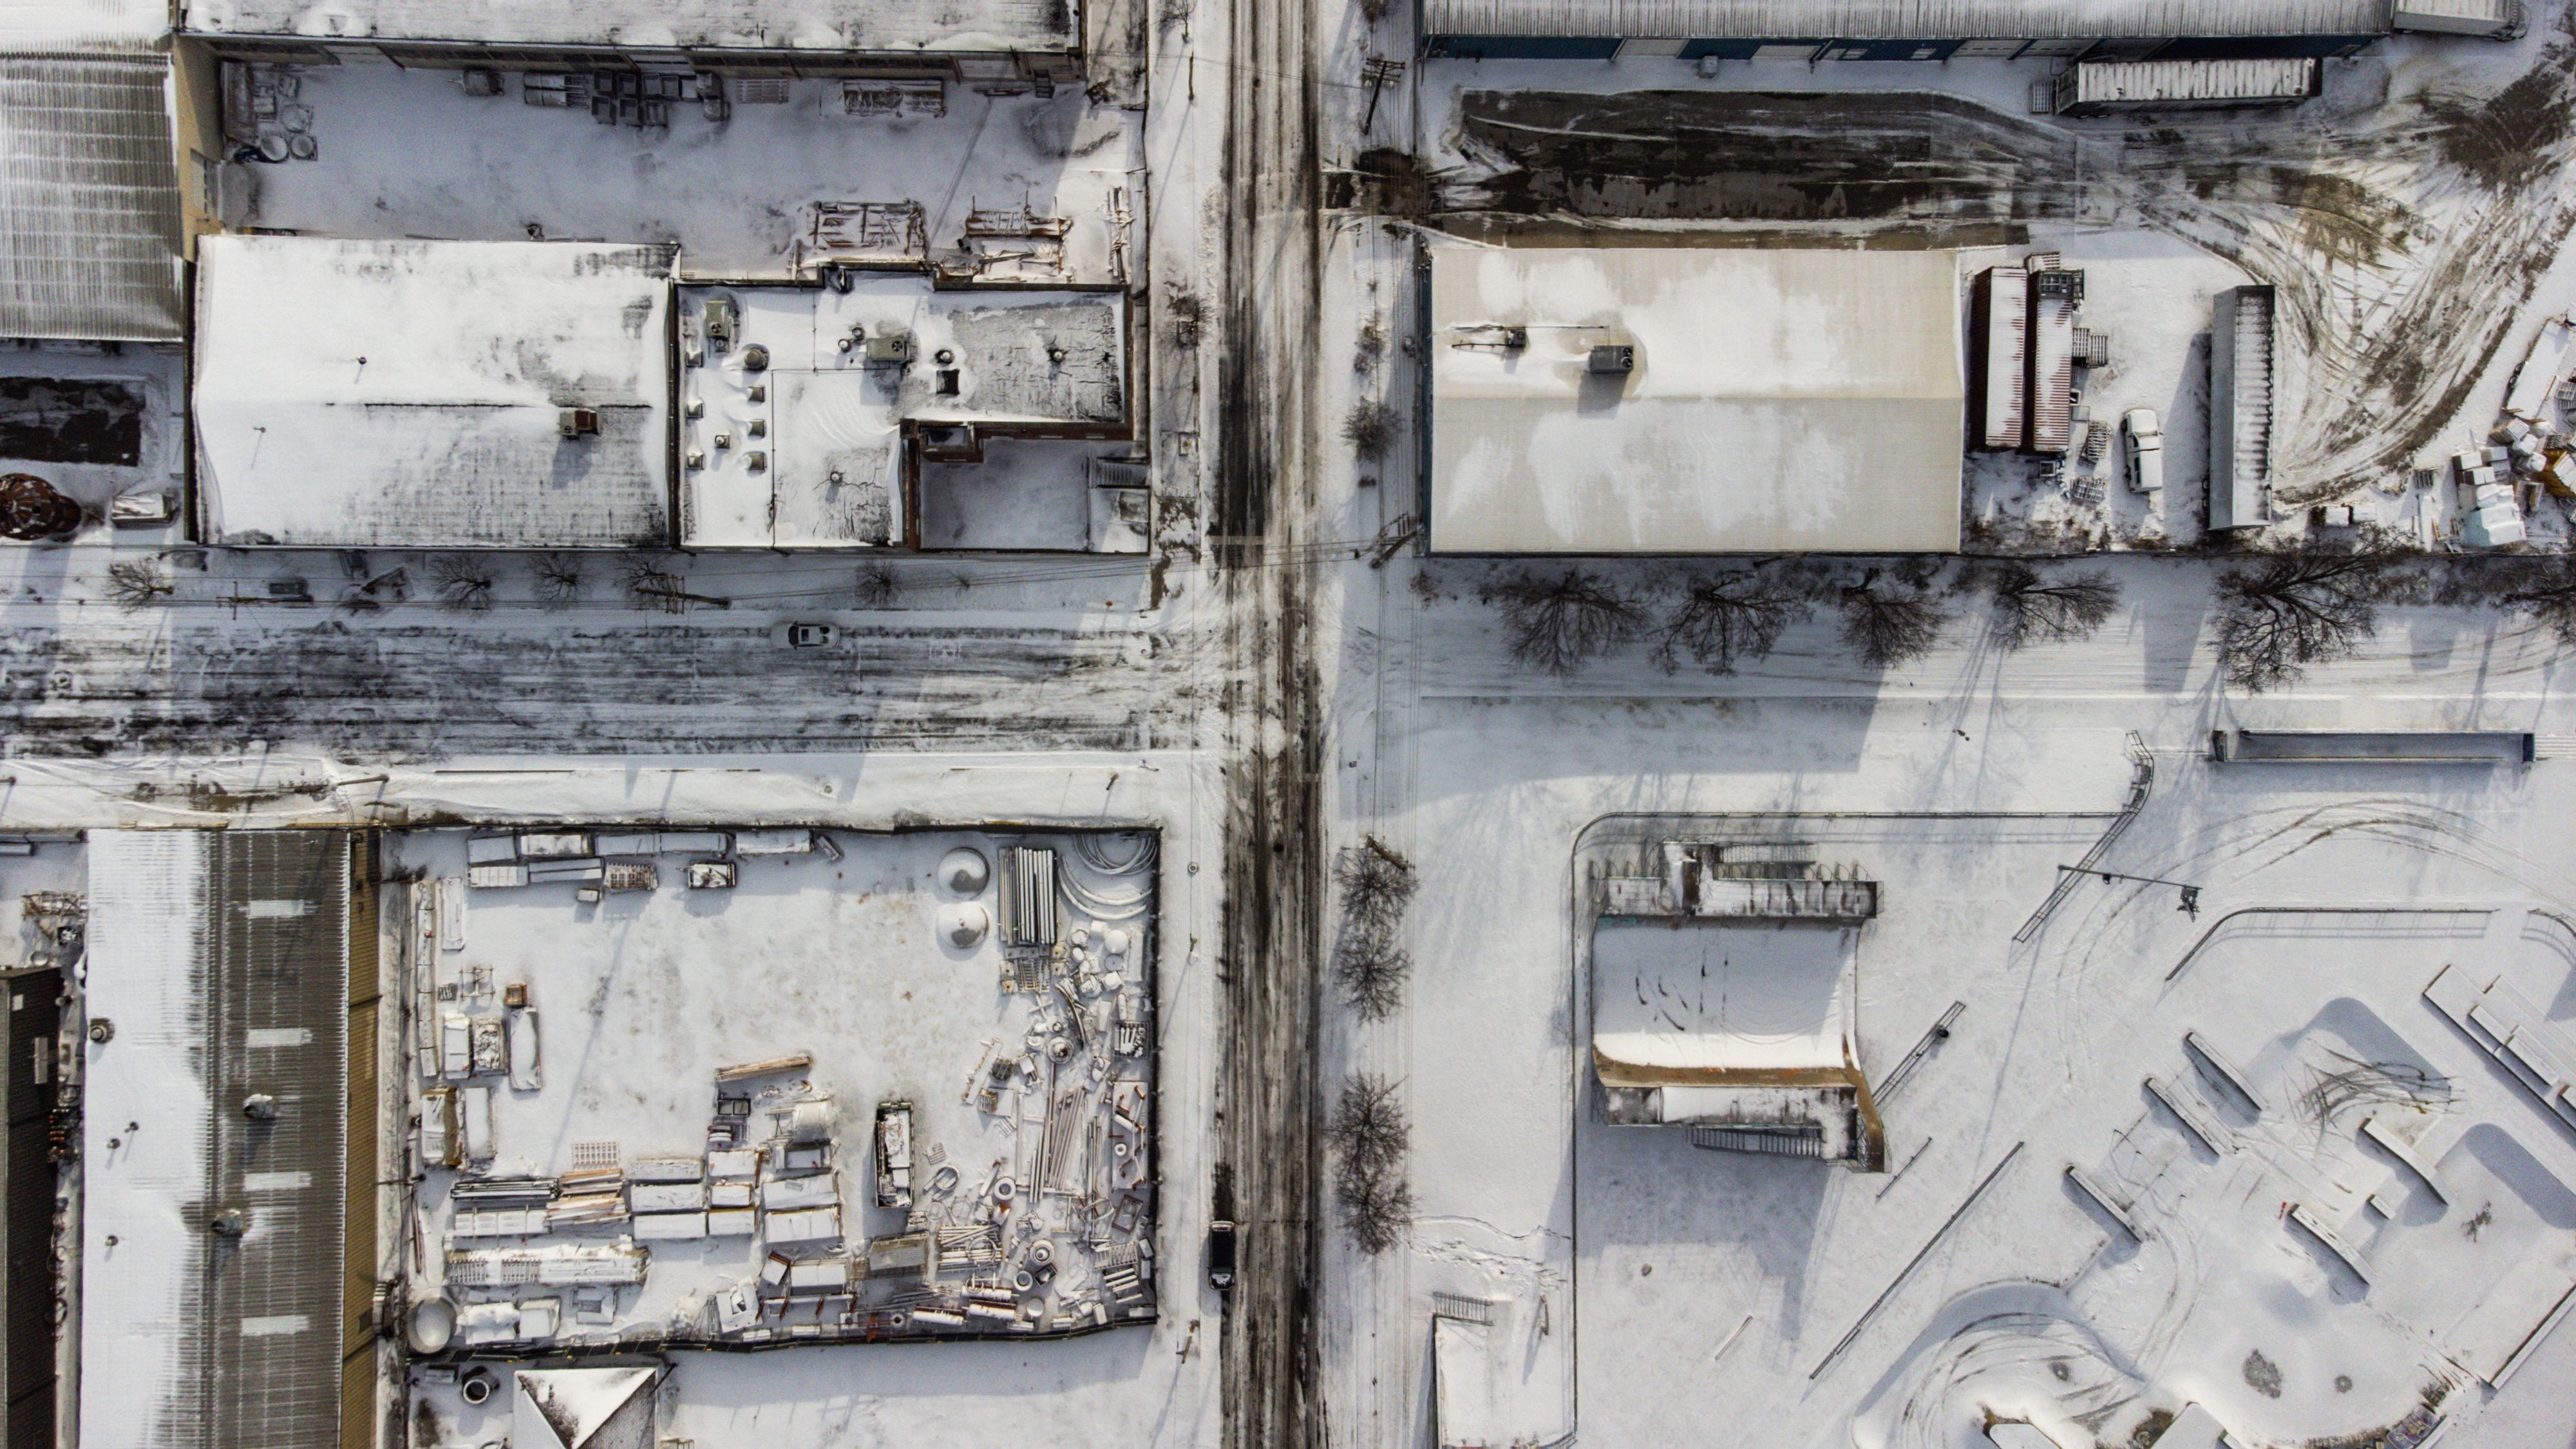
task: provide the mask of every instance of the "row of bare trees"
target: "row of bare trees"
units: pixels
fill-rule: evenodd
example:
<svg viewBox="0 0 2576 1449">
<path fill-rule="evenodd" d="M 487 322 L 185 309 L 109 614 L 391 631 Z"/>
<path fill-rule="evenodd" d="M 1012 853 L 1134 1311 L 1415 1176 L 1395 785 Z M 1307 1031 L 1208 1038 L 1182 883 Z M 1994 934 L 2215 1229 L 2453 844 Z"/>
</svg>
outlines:
<svg viewBox="0 0 2576 1449">
<path fill-rule="evenodd" d="M 1782 559 L 1707 572 L 1669 573 L 1628 584 L 1592 568 L 1518 572 L 1487 585 L 1481 598 L 1500 610 L 1517 663 L 1563 675 L 1628 644 L 1649 640 L 1651 660 L 1670 672 L 1686 661 L 1714 674 L 1727 674 L 1771 654 L 1791 627 L 1826 612 L 1836 618 L 1842 648 L 1870 667 L 1891 668 L 1929 653 L 1965 601 L 1983 599 L 1992 643 L 2005 650 L 2089 638 L 2118 611 L 2121 587 L 2105 572 L 2007 561 L 1948 565 L 1932 559 L 1868 566 Z M 2576 648 L 2576 556 L 2538 555 L 2436 560 L 2389 550 L 2318 548 L 2258 556 L 2219 574 L 2215 647 L 2228 684 L 2252 693 L 2292 684 L 2311 667 L 2351 656 L 2375 635 L 2385 607 L 2424 603 L 2495 608 L 2524 617 Z"/>
<path fill-rule="evenodd" d="M 1951 571 L 1938 559 L 1911 559 L 1861 567 L 1804 560 L 1774 560 L 1709 572 L 1684 572 L 1641 585 L 1623 584 L 1587 568 L 1512 574 L 1489 585 L 1481 596 L 1504 614 L 1515 661 L 1552 673 L 1566 674 L 1620 646 L 1650 639 L 1652 659 L 1670 672 L 1687 660 L 1712 673 L 1727 674 L 1771 654 L 1789 628 L 1827 610 L 1837 618 L 1843 645 L 1865 664 L 1886 669 L 1920 657 L 1934 648 L 1962 596 L 1982 594 L 1992 611 L 1993 638 L 2008 651 L 2034 642 L 2079 640 L 2100 629 L 2118 606 L 2119 586 L 2100 571 L 2046 574 L 2020 561 L 1970 565 Z"/>
</svg>

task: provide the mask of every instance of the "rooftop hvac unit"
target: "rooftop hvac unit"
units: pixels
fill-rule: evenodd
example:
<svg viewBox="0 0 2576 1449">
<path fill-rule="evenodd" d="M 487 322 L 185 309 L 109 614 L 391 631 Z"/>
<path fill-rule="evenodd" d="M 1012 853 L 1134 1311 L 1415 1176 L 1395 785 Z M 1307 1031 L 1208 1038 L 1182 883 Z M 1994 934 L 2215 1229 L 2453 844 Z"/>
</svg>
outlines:
<svg viewBox="0 0 2576 1449">
<path fill-rule="evenodd" d="M 2090 368 L 2103 368 L 2109 364 L 2109 342 L 2107 334 L 2080 327 L 2074 330 L 2073 356 L 2075 365 Z"/>
<path fill-rule="evenodd" d="M 785 104 L 790 98 L 790 79 L 783 77 L 739 77 L 728 82 L 730 97 L 735 103 L 744 105 Z"/>
<path fill-rule="evenodd" d="M 1595 375 L 1624 376 L 1634 371 L 1636 347 L 1632 344 L 1603 344 L 1593 346 L 1589 352 L 1586 368 L 1587 373 Z"/>
<path fill-rule="evenodd" d="M 588 408 L 566 408 L 559 411 L 559 431 L 564 438 L 574 438 L 596 436 L 600 431 L 600 421 L 598 411 Z"/>
</svg>

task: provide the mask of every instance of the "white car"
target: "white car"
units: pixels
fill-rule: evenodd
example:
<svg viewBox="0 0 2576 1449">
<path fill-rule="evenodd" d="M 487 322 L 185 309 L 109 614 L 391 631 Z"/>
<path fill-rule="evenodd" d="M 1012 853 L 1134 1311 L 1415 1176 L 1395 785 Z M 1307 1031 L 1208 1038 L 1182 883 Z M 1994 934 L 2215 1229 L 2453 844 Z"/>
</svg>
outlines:
<svg viewBox="0 0 2576 1449">
<path fill-rule="evenodd" d="M 2122 429 L 2127 438 L 2126 473 L 2128 486 L 2132 491 L 2151 497 L 2159 495 L 2163 487 L 2163 437 L 2158 416 L 2152 409 L 2131 409 L 2122 417 Z"/>
</svg>

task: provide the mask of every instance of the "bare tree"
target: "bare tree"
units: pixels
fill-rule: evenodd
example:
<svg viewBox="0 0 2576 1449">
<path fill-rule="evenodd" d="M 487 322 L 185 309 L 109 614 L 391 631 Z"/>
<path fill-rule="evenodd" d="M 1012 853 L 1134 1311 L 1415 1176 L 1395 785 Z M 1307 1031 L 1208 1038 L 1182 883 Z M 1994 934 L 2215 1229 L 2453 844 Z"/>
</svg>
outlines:
<svg viewBox="0 0 2576 1449">
<path fill-rule="evenodd" d="M 1359 846 L 1344 848 L 1336 858 L 1334 873 L 1341 895 L 1342 914 L 1332 953 L 1333 970 L 1353 1006 L 1364 1020 L 1381 1020 L 1399 1005 L 1412 962 L 1401 938 L 1402 917 L 1415 889 L 1415 870 L 1405 858 L 1370 835 Z"/>
<path fill-rule="evenodd" d="M 1593 658 L 1642 634 L 1648 622 L 1644 611 L 1633 594 L 1579 569 L 1552 577 L 1523 573 L 1487 587 L 1484 600 L 1500 606 L 1512 638 L 1511 653 L 1517 662 L 1557 674 L 1569 674 Z"/>
<path fill-rule="evenodd" d="M 2420 593 L 2421 580 L 2385 551 L 2311 551 L 2273 555 L 2254 567 L 2229 571 L 2219 579 L 2220 612 L 2216 649 L 2228 682 L 2253 693 L 2296 681 L 2310 665 L 2347 657 L 2376 631 L 2379 604 L 2405 602 Z"/>
<path fill-rule="evenodd" d="M 1345 1082 L 1327 1131 L 1328 1141 L 1346 1167 L 1373 1173 L 1399 1168 L 1409 1143 L 1409 1127 L 1394 1084 L 1375 1074 L 1355 1074 Z"/>
<path fill-rule="evenodd" d="M 535 590 L 540 600 L 550 603 L 568 603 L 577 598 L 583 585 L 583 562 L 579 554 L 558 551 L 539 554 L 534 563 Z"/>
<path fill-rule="evenodd" d="M 1409 1147 L 1409 1128 L 1393 1084 L 1378 1076 L 1359 1074 L 1347 1079 L 1325 1134 L 1336 1155 L 1335 1197 L 1347 1228 L 1363 1251 L 1376 1255 L 1397 1244 L 1413 1216 L 1414 1203 L 1403 1164 Z"/>
<path fill-rule="evenodd" d="M 1931 651 L 1948 616 L 1929 588 L 1900 574 L 1889 576 L 1872 567 L 1858 581 L 1841 587 L 1835 601 L 1843 619 L 1842 638 L 1866 663 L 1879 668 L 1897 667 Z"/>
<path fill-rule="evenodd" d="M 893 608 L 901 597 L 901 578 L 892 567 L 884 563 L 873 563 L 859 568 L 856 575 L 855 594 L 857 607 L 866 610 L 881 610 Z"/>
<path fill-rule="evenodd" d="M 1343 435 L 1361 459 L 1374 460 L 1383 458 L 1393 444 L 1398 422 L 1394 409 L 1382 400 L 1362 399 L 1354 404 L 1344 422 Z"/>
<path fill-rule="evenodd" d="M 111 563 L 106 571 L 105 594 L 123 609 L 134 611 L 160 604 L 175 593 L 175 584 L 171 577 L 157 562 L 146 559 L 131 559 Z"/>
<path fill-rule="evenodd" d="M 1407 1180 L 1400 1177 L 1336 1181 L 1336 1198 L 1343 1215 L 1344 1224 L 1359 1248 L 1372 1255 L 1380 1254 L 1397 1245 L 1413 1219 L 1416 1204 Z"/>
<path fill-rule="evenodd" d="M 1332 961 L 1336 979 L 1341 984 L 1353 1008 L 1363 1020 L 1382 1020 L 1400 1006 L 1412 963 L 1409 953 L 1391 933 L 1354 929 L 1346 925 L 1334 948 Z"/>
<path fill-rule="evenodd" d="M 1653 657 L 1669 673 L 1685 653 L 1711 674 L 1734 674 L 1739 660 L 1766 658 L 1788 626 L 1812 614 L 1815 594 L 1806 582 L 1774 569 L 1759 566 L 1686 581 L 1680 603 L 1663 623 Z"/>
<path fill-rule="evenodd" d="M 427 566 L 433 589 L 444 606 L 458 610 L 482 610 L 491 607 L 494 580 L 490 569 L 483 560 L 465 554 L 441 554 L 431 557 Z"/>
<path fill-rule="evenodd" d="M 683 614 L 693 603 L 729 609 L 730 599 L 689 592 L 684 577 L 664 569 L 651 558 L 638 558 L 628 565 L 624 582 L 631 604 L 640 609 Z"/>
<path fill-rule="evenodd" d="M 1416 871 L 1408 859 L 1370 834 L 1359 844 L 1339 851 L 1334 868 L 1335 881 L 1342 894 L 1344 917 L 1388 929 L 1397 924 L 1416 890 Z"/>
<path fill-rule="evenodd" d="M 1994 604 L 1996 641 L 2007 651 L 2016 651 L 2031 641 L 2072 642 L 2091 637 L 2107 621 L 2118 605 L 2120 586 L 2105 573 L 2093 572 L 2049 577 L 2021 562 L 2006 562 L 1986 572 L 1982 580 Z"/>
<path fill-rule="evenodd" d="M 2562 645 L 2576 646 L 2576 558 L 2560 556 L 2524 564 L 2507 575 L 2497 593 L 2497 603 L 2523 614 L 2550 630 Z"/>
</svg>

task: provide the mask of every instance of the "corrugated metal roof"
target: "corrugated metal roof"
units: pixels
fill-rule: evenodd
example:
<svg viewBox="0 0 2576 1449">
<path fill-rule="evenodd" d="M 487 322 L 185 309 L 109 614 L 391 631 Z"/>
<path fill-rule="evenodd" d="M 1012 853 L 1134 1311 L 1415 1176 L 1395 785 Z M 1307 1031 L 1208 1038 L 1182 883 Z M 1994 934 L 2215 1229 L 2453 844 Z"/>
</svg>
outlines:
<svg viewBox="0 0 2576 1449">
<path fill-rule="evenodd" d="M 1424 0 L 1423 33 L 1438 36 L 1536 36 L 1719 39 L 1864 39 L 2214 37 L 2377 34 L 2390 29 L 2390 0 Z"/>
<path fill-rule="evenodd" d="M 0 336 L 86 340 L 172 341 L 182 336 L 182 302 L 178 276 L 179 198 L 167 93 L 168 64 L 161 58 L 0 56 Z"/>
<path fill-rule="evenodd" d="M 182 22 L 186 31 L 216 34 L 538 45 L 613 45 L 623 48 L 740 48 L 839 51 L 1068 51 L 1079 39 L 1078 0 L 947 0 L 935 5 L 912 0 L 521 0 L 505 4 L 472 0 L 188 0 Z"/>
<path fill-rule="evenodd" d="M 0 51 L 140 52 L 150 50 L 169 33 L 172 11 L 169 0 L 0 0 Z"/>
</svg>

